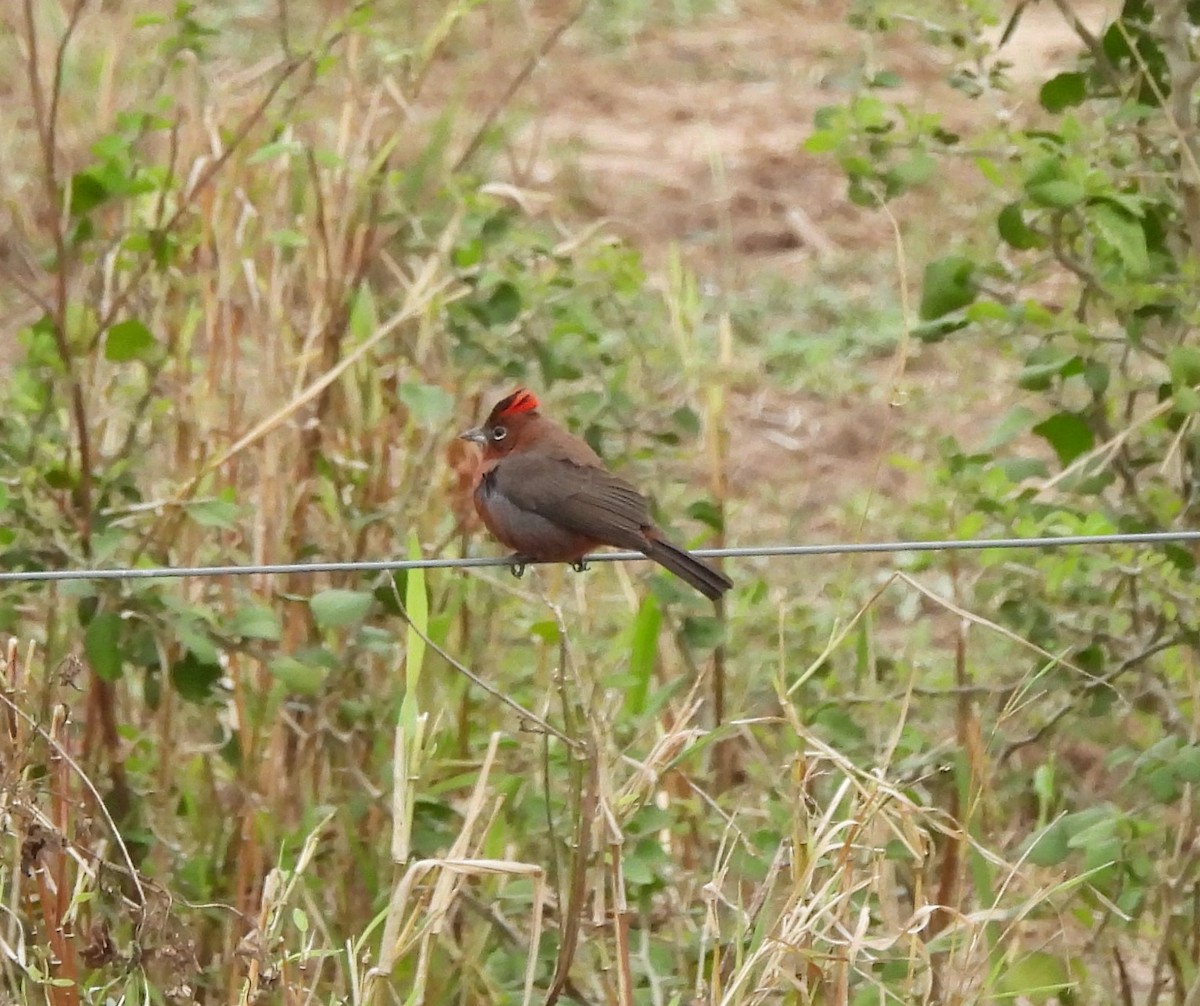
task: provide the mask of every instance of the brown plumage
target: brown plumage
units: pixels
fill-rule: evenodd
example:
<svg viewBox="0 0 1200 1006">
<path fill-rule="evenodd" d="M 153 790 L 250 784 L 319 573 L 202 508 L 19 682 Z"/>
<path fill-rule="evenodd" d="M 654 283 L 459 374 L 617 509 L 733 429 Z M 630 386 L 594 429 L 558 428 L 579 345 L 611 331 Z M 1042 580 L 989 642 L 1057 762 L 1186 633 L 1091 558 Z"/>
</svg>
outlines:
<svg viewBox="0 0 1200 1006">
<path fill-rule="evenodd" d="M 664 539 L 651 519 L 646 499 L 628 483 L 605 470 L 595 452 L 583 441 L 540 414 L 537 398 L 526 389 L 519 389 L 494 406 L 485 423 L 461 434 L 461 438 L 480 444 L 484 449 L 473 494 L 474 505 L 485 525 L 500 542 L 514 550 L 516 560 L 566 561 L 578 565 L 583 556 L 602 544 L 641 552 L 715 601 L 733 584 L 716 569 Z"/>
</svg>

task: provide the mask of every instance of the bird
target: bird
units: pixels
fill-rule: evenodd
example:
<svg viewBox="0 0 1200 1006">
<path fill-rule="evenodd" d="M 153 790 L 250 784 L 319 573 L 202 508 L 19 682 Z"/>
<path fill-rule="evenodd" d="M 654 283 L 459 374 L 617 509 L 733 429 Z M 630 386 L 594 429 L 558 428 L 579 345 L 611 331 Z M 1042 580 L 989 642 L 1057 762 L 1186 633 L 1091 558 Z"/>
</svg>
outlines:
<svg viewBox="0 0 1200 1006">
<path fill-rule="evenodd" d="M 588 444 L 539 412 L 540 403 L 532 392 L 522 386 L 495 404 L 484 423 L 458 436 L 483 447 L 473 487 L 473 504 L 483 523 L 497 540 L 512 550 L 513 574 L 521 576 L 527 563 L 535 561 L 567 562 L 582 572 L 584 556 L 602 544 L 638 551 L 691 585 L 709 599 L 717 600 L 734 585 L 723 573 L 666 539 L 650 517 L 647 499 L 630 484 L 605 469 L 599 456 Z"/>
</svg>

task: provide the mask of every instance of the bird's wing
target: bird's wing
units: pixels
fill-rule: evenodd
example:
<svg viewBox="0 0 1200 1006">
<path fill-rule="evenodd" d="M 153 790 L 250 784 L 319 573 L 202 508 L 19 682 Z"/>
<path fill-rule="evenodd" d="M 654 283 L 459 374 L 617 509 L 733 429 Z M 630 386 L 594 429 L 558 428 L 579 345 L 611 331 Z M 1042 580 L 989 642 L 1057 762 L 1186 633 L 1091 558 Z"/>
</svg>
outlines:
<svg viewBox="0 0 1200 1006">
<path fill-rule="evenodd" d="M 652 525 L 645 498 L 628 483 L 599 467 L 578 464 L 567 459 L 551 456 L 518 455 L 506 457 L 494 470 L 495 487 L 519 508 L 530 511 L 563 527 L 602 542 L 626 548 L 639 549 L 645 544 L 644 528 Z"/>
</svg>

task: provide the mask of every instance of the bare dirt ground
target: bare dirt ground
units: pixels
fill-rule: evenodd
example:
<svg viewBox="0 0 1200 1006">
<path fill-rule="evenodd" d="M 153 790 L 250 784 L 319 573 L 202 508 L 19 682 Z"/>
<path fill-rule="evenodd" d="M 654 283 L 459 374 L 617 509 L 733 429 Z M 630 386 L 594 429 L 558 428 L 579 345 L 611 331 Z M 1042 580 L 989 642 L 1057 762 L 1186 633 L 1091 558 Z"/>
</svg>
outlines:
<svg viewBox="0 0 1200 1006">
<path fill-rule="evenodd" d="M 964 125 L 982 110 L 945 84 L 946 59 L 914 30 L 875 40 L 880 49 L 868 52 L 866 38 L 847 24 L 847 3 L 803 3 L 747 5 L 735 16 L 715 16 L 694 27 L 654 29 L 619 53 L 588 53 L 565 44 L 550 55 L 534 82 L 536 113 L 524 140 L 539 151 L 532 180 L 611 220 L 655 262 L 671 242 L 691 252 L 693 264 L 702 264 L 701 249 L 730 259 L 741 276 L 769 269 L 803 277 L 811 260 L 842 252 L 886 251 L 893 242 L 892 229 L 881 213 L 852 205 L 846 198 L 844 177 L 833 160 L 803 151 L 817 109 L 846 100 L 857 88 L 857 73 L 864 65 L 898 72 L 905 84 L 891 95 L 944 114 L 950 126 Z M 1080 47 L 1075 34 L 1052 6 L 1032 4 L 1024 11 L 1004 49 L 1014 80 L 1034 87 Z M 946 200 L 936 191 L 900 204 L 900 217 L 911 219 Z M 1092 5 L 1084 17 L 1093 27 L 1104 19 L 1102 5 Z"/>
</svg>

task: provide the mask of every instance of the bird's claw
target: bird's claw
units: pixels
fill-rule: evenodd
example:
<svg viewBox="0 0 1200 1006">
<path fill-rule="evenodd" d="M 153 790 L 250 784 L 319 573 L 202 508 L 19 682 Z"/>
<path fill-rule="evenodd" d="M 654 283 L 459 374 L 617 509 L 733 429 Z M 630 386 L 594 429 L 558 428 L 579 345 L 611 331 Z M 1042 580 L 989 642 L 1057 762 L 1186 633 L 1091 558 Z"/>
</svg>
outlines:
<svg viewBox="0 0 1200 1006">
<path fill-rule="evenodd" d="M 519 553 L 515 553 L 509 556 L 507 560 L 510 565 L 510 571 L 515 578 L 522 578 L 528 565 L 534 561 L 533 557 Z M 590 568 L 585 559 L 581 558 L 570 563 L 571 568 L 577 572 L 585 572 Z"/>
<path fill-rule="evenodd" d="M 519 579 L 523 577 L 527 566 L 530 561 L 530 557 L 519 553 L 509 556 L 508 560 L 510 563 L 510 571 L 514 577 Z"/>
</svg>

